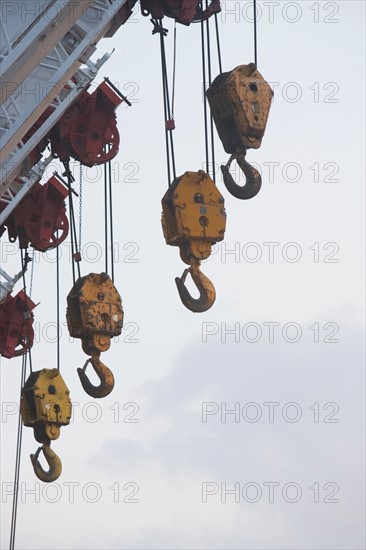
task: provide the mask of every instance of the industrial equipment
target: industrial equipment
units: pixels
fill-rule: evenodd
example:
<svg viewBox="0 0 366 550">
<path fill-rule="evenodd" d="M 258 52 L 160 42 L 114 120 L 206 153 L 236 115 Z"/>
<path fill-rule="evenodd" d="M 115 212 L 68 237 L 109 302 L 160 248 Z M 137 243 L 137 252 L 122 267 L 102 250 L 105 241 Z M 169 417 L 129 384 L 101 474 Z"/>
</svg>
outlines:
<svg viewBox="0 0 366 550">
<path fill-rule="evenodd" d="M 0 228 L 0 232 L 8 228 L 9 241 L 14 242 L 18 238 L 20 248 L 25 249 L 30 245 L 39 251 L 44 252 L 60 245 L 66 238 L 68 234 L 69 226 L 68 220 L 66 216 L 66 206 L 64 201 L 68 194 L 68 190 L 54 174 L 44 186 L 39 183 L 34 184 L 30 191 L 18 205 Z"/>
<path fill-rule="evenodd" d="M 163 213 L 162 218 L 162 225 L 165 239 L 168 244 L 179 247 L 182 260 L 191 267 L 184 271 L 182 277 L 175 279 L 180 297 L 184 305 L 193 312 L 202 312 L 208 310 L 214 303 L 216 296 L 214 287 L 210 280 L 200 271 L 200 262 L 210 256 L 212 245 L 224 239 L 226 216 L 223 197 L 208 174 L 200 170 L 196 172 L 186 172 L 172 183 L 162 200 Z M 201 295 L 198 299 L 192 298 L 185 285 L 186 276 L 189 272 Z"/>
<path fill-rule="evenodd" d="M 38 478 L 45 482 L 55 481 L 61 474 L 62 466 L 61 461 L 50 447 L 50 442 L 59 438 L 61 426 L 69 425 L 72 410 L 72 406 L 68 389 L 58 369 L 44 369 L 31 373 L 22 390 L 21 395 L 20 412 L 25 426 L 33 428 L 35 439 L 42 445 L 35 454 L 30 455 L 34 471 Z M 38 458 L 41 449 L 50 468 L 47 472 L 41 467 Z"/>
<path fill-rule="evenodd" d="M 21 289 L 16 296 L 7 295 L 6 299 L 0 306 L 0 355 L 7 358 L 17 357 L 25 354 L 32 347 L 34 339 L 33 323 L 34 317 L 32 310 L 37 306 Z"/>
<path fill-rule="evenodd" d="M 256 68 L 254 62 L 247 65 L 241 65 L 229 72 L 220 74 L 212 83 L 206 92 L 217 131 L 225 149 L 231 156 L 227 164 L 221 167 L 225 185 L 231 194 L 240 199 L 251 199 L 259 192 L 261 185 L 261 177 L 258 171 L 245 160 L 247 149 L 252 148 L 256 149 L 260 147 L 266 126 L 273 95 L 273 91 Z M 235 158 L 246 177 L 245 187 L 237 185 L 229 171 L 231 163 Z"/>
<path fill-rule="evenodd" d="M 109 350 L 111 337 L 121 335 L 123 323 L 123 311 L 121 298 L 110 277 L 105 273 L 97 274 L 91 272 L 88 276 L 79 278 L 71 290 L 67 298 L 67 324 L 71 336 L 81 339 L 83 351 L 92 357 L 86 361 L 83 368 L 77 370 L 84 390 L 93 397 L 99 398 L 104 397 L 110 393 L 114 386 L 114 378 L 112 373 L 100 360 L 100 353 Z M 91 384 L 85 372 L 88 362 L 93 367 L 100 380 L 100 385 L 96 387 Z"/>
<path fill-rule="evenodd" d="M 89 357 L 78 373 L 83 387 L 90 396 L 100 398 L 108 395 L 114 387 L 114 375 L 100 360 L 101 353 L 109 349 L 111 338 L 121 334 L 123 323 L 122 300 L 114 284 L 112 255 L 111 278 L 106 271 L 81 276 L 81 228 L 83 219 L 82 180 L 80 175 L 79 208 L 79 239 L 77 234 L 73 196 L 77 196 L 70 164 L 71 160 L 88 167 L 104 165 L 105 228 L 108 220 L 113 251 L 113 238 L 111 161 L 119 153 L 120 137 L 116 119 L 116 109 L 121 103 L 132 104 L 107 77 L 97 88 L 90 86 L 111 53 L 91 61 L 101 38 L 113 36 L 130 17 L 138 0 L 1 0 L 0 5 L 0 129 L 1 151 L 0 176 L 0 236 L 7 232 L 10 243 L 19 242 L 22 269 L 12 278 L 1 264 L 0 273 L 5 282 L 0 282 L 0 354 L 7 358 L 22 356 L 22 373 L 31 365 L 31 349 L 34 341 L 33 312 L 36 305 L 27 293 L 25 273 L 29 259 L 28 247 L 41 252 L 56 249 L 57 309 L 59 313 L 59 246 L 70 236 L 73 286 L 67 298 L 67 322 L 70 335 L 81 340 L 83 350 Z M 236 197 L 246 199 L 257 195 L 261 185 L 261 176 L 245 159 L 248 148 L 259 148 L 265 130 L 273 93 L 257 69 L 257 62 L 241 66 L 229 72 L 222 72 L 217 13 L 221 10 L 221 0 L 140 0 L 141 14 L 152 18 L 153 33 L 160 38 L 167 156 L 168 189 L 162 200 L 162 225 L 167 244 L 179 247 L 181 259 L 188 267 L 176 282 L 181 301 L 192 312 L 204 312 L 213 306 L 216 294 L 213 284 L 200 270 L 200 264 L 210 256 L 212 246 L 224 238 L 226 222 L 225 200 L 215 183 L 215 173 L 210 173 L 210 165 L 215 166 L 213 125 L 211 120 L 211 156 L 210 160 L 206 96 L 220 138 L 230 158 L 227 164 L 221 167 L 225 186 Z M 174 115 L 175 80 L 173 84 L 171 102 L 164 39 L 168 32 L 161 23 L 166 16 L 185 26 L 200 22 L 202 51 L 205 129 L 206 169 L 176 176 L 173 136 L 176 126 Z M 57 368 L 31 372 L 28 379 L 22 378 L 21 415 L 25 426 L 33 427 L 36 439 L 42 445 L 31 458 L 36 475 L 45 482 L 55 481 L 61 473 L 61 461 L 50 447 L 51 441 L 59 437 L 60 427 L 69 423 L 71 414 L 69 392 L 60 374 L 58 353 Z M 212 83 L 209 28 L 211 16 L 215 21 L 220 74 Z M 63 165 L 65 180 L 55 171 L 45 184 L 41 182 L 52 159 L 58 159 Z M 236 184 L 229 170 L 235 158 L 246 176 L 246 185 L 242 187 Z M 193 298 L 184 284 L 189 273 L 199 292 L 199 298 Z M 86 368 L 90 362 L 100 380 L 99 386 L 94 386 L 87 377 Z M 42 451 L 50 470 L 44 471 L 37 458 Z M 11 292 L 22 279 L 24 287 L 14 297 Z M 173 78 L 175 79 L 176 39 L 174 32 Z M 107 221 L 108 198 L 110 214 Z"/>
</svg>

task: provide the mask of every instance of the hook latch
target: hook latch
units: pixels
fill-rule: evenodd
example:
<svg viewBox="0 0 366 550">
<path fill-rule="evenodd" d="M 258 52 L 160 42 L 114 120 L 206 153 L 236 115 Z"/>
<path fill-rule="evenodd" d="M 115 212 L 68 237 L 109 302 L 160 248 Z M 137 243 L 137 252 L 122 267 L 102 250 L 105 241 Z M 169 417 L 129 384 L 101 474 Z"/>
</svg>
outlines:
<svg viewBox="0 0 366 550">
<path fill-rule="evenodd" d="M 90 358 L 85 363 L 83 368 L 78 368 L 77 371 L 82 385 L 86 393 L 95 398 L 102 398 L 108 395 L 114 389 L 114 378 L 113 374 L 109 368 L 100 361 L 100 352 L 93 352 Z M 89 363 L 91 364 L 98 377 L 100 380 L 99 386 L 94 386 L 90 381 L 86 373 L 86 368 Z"/>
<path fill-rule="evenodd" d="M 236 198 L 245 200 L 250 199 L 257 195 L 261 187 L 262 179 L 259 171 L 248 163 L 245 159 L 246 151 L 243 153 L 232 154 L 227 164 L 221 166 L 221 169 L 223 176 L 224 183 L 228 191 Z M 245 186 L 241 186 L 237 184 L 229 170 L 231 164 L 234 159 L 236 159 L 245 176 L 246 180 Z"/>
<path fill-rule="evenodd" d="M 36 475 L 41 481 L 46 482 L 52 482 L 59 478 L 61 474 L 62 470 L 62 464 L 60 459 L 57 455 L 51 448 L 49 444 L 45 443 L 40 447 L 39 447 L 35 454 L 31 454 L 30 456 L 34 471 Z M 45 471 L 39 461 L 38 458 L 41 450 L 49 466 L 49 470 Z"/>
<path fill-rule="evenodd" d="M 204 312 L 211 308 L 214 303 L 216 298 L 216 294 L 214 286 L 210 280 L 200 271 L 200 261 L 195 258 L 192 258 L 190 268 L 184 270 L 182 277 L 175 278 L 176 285 L 182 302 L 187 308 L 193 312 Z M 189 272 L 190 273 L 193 281 L 199 291 L 200 295 L 198 299 L 193 298 L 185 285 L 186 278 Z"/>
</svg>

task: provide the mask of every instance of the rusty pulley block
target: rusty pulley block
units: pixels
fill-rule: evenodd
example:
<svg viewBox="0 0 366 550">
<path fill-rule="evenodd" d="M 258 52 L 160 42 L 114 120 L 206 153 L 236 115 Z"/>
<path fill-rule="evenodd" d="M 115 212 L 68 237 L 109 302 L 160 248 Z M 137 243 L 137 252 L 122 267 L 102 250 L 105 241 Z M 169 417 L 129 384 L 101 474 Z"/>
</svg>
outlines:
<svg viewBox="0 0 366 550">
<path fill-rule="evenodd" d="M 227 164 L 221 167 L 225 185 L 231 194 L 240 199 L 249 199 L 253 197 L 259 192 L 261 185 L 261 177 L 258 171 L 245 160 L 247 149 L 252 148 L 256 149 L 260 147 L 265 130 L 273 96 L 273 92 L 253 63 L 246 65 L 241 65 L 229 72 L 219 75 L 207 90 L 206 94 L 219 136 L 223 144 L 225 151 L 231 155 Z M 236 159 L 246 178 L 246 184 L 242 186 L 237 185 L 229 171 L 231 162 Z"/>
<path fill-rule="evenodd" d="M 181 259 L 191 267 L 184 271 L 182 277 L 175 279 L 180 297 L 184 305 L 193 312 L 202 312 L 207 310 L 213 305 L 216 295 L 213 284 L 200 270 L 200 262 L 210 256 L 212 245 L 223 240 L 226 226 L 226 214 L 224 206 L 224 199 L 209 175 L 201 170 L 197 172 L 187 172 L 173 182 L 162 199 L 162 225 L 165 239 L 168 245 L 179 246 Z M 198 299 L 192 298 L 185 285 L 185 281 L 189 272 L 200 294 Z"/>
<path fill-rule="evenodd" d="M 32 347 L 34 339 L 33 321 L 34 317 L 32 311 L 37 305 L 21 290 L 16 296 L 7 295 L 5 300 L 0 306 L 0 355 L 7 358 L 17 357 L 23 355 Z"/>
<path fill-rule="evenodd" d="M 115 109 L 124 101 L 131 105 L 128 101 L 112 84 L 108 84 L 107 78 L 91 95 L 86 90 L 80 98 L 63 116 L 50 134 L 51 145 L 53 155 L 59 157 L 61 161 L 67 162 L 70 156 L 84 165 L 89 167 L 106 163 L 114 158 L 118 154 L 120 139 L 117 127 Z"/>
<path fill-rule="evenodd" d="M 20 411 L 24 425 L 33 428 L 35 440 L 43 445 L 34 454 L 30 455 L 35 474 L 41 480 L 45 482 L 55 481 L 61 475 L 62 465 L 60 459 L 50 447 L 52 441 L 59 437 L 61 427 L 69 424 L 72 410 L 72 406 L 68 389 L 58 369 L 43 369 L 31 373 L 22 389 Z M 48 471 L 44 470 L 37 458 L 42 450 L 49 467 Z"/>
<path fill-rule="evenodd" d="M 201 0 L 140 0 L 141 10 L 142 15 L 152 17 L 152 19 L 159 20 L 166 16 L 172 18 L 177 22 L 187 26 L 194 22 L 205 20 L 212 16 L 212 15 L 221 11 L 220 0 L 211 0 L 207 8 L 202 10 L 201 5 Z"/>
<path fill-rule="evenodd" d="M 55 174 L 43 185 L 37 183 L 32 186 L 30 190 L 24 198 L 17 206 L 12 213 L 6 220 L 2 230 L 3 232 L 7 226 L 10 243 L 13 242 L 18 238 L 20 248 L 25 249 L 30 245 L 39 251 L 43 252 L 55 248 L 65 240 L 68 234 L 69 225 L 66 213 L 65 199 L 68 195 L 68 190 Z"/>
<path fill-rule="evenodd" d="M 81 339 L 83 351 L 91 357 L 86 362 L 83 368 L 77 370 L 84 389 L 91 396 L 97 398 L 104 397 L 110 393 L 114 386 L 114 378 L 112 373 L 100 360 L 100 353 L 109 350 L 111 337 L 121 335 L 123 323 L 123 311 L 121 298 L 110 277 L 106 273 L 96 274 L 92 273 L 78 279 L 67 297 L 67 322 L 70 336 Z M 93 386 L 84 372 L 89 362 L 93 367 L 100 380 L 100 386 Z"/>
</svg>

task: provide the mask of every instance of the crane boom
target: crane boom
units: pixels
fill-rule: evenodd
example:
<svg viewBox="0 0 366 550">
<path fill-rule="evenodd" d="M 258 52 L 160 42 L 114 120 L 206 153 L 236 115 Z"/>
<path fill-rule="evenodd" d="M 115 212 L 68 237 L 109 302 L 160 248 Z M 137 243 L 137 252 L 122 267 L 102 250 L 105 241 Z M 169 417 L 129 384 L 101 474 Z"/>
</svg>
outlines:
<svg viewBox="0 0 366 550">
<path fill-rule="evenodd" d="M 97 43 L 105 36 L 111 36 L 128 18 L 137 0 L 45 0 L 37 2 L 20 0 L 5 0 L 1 2 L 0 21 L 0 73 L 1 77 L 0 98 L 0 142 L 1 146 L 0 173 L 0 200 L 7 205 L 1 213 L 0 224 L 12 212 L 16 205 L 42 173 L 47 163 L 42 160 L 33 171 L 27 160 L 30 154 L 70 106 L 90 84 L 109 55 L 105 55 L 95 63 L 89 59 L 95 51 Z M 24 141 L 26 134 L 47 110 L 47 115 L 34 133 Z"/>
</svg>

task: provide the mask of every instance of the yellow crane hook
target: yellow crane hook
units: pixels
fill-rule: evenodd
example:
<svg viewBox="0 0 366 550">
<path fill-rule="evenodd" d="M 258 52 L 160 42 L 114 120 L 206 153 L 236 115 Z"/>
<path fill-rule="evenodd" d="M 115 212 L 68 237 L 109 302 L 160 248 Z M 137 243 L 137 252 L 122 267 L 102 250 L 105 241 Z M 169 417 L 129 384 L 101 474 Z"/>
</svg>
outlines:
<svg viewBox="0 0 366 550">
<path fill-rule="evenodd" d="M 262 183 L 262 179 L 259 171 L 248 163 L 245 159 L 246 151 L 239 153 L 233 154 L 226 165 L 222 165 L 221 169 L 223 176 L 224 183 L 228 191 L 236 198 L 244 200 L 250 199 L 257 195 L 261 188 Z M 234 159 L 236 159 L 239 166 L 245 175 L 246 181 L 244 186 L 238 185 L 235 181 L 229 170 L 231 164 Z"/>
<path fill-rule="evenodd" d="M 215 301 L 216 297 L 216 292 L 213 284 L 200 270 L 200 261 L 195 258 L 192 258 L 190 268 L 185 269 L 182 276 L 175 278 L 176 285 L 182 302 L 191 312 L 204 312 L 211 308 Z M 193 281 L 199 291 L 200 295 L 198 299 L 194 299 L 189 292 L 185 285 L 185 281 L 188 273 L 190 273 Z"/>
<path fill-rule="evenodd" d="M 40 446 L 35 454 L 30 455 L 31 460 L 35 474 L 41 481 L 46 482 L 52 482 L 59 478 L 61 474 L 62 470 L 62 464 L 60 459 L 57 455 L 51 448 L 49 444 L 44 443 L 41 448 Z M 39 461 L 38 458 L 41 450 L 49 466 L 49 470 L 45 471 Z"/>
<path fill-rule="evenodd" d="M 100 361 L 100 352 L 97 351 L 92 353 L 91 357 L 87 360 L 82 368 L 78 368 L 77 371 L 83 388 L 88 395 L 95 398 L 102 398 L 108 395 L 114 389 L 114 378 L 113 374 L 109 368 Z M 90 381 L 86 373 L 86 366 L 90 363 L 100 380 L 100 386 L 94 386 Z"/>
</svg>

